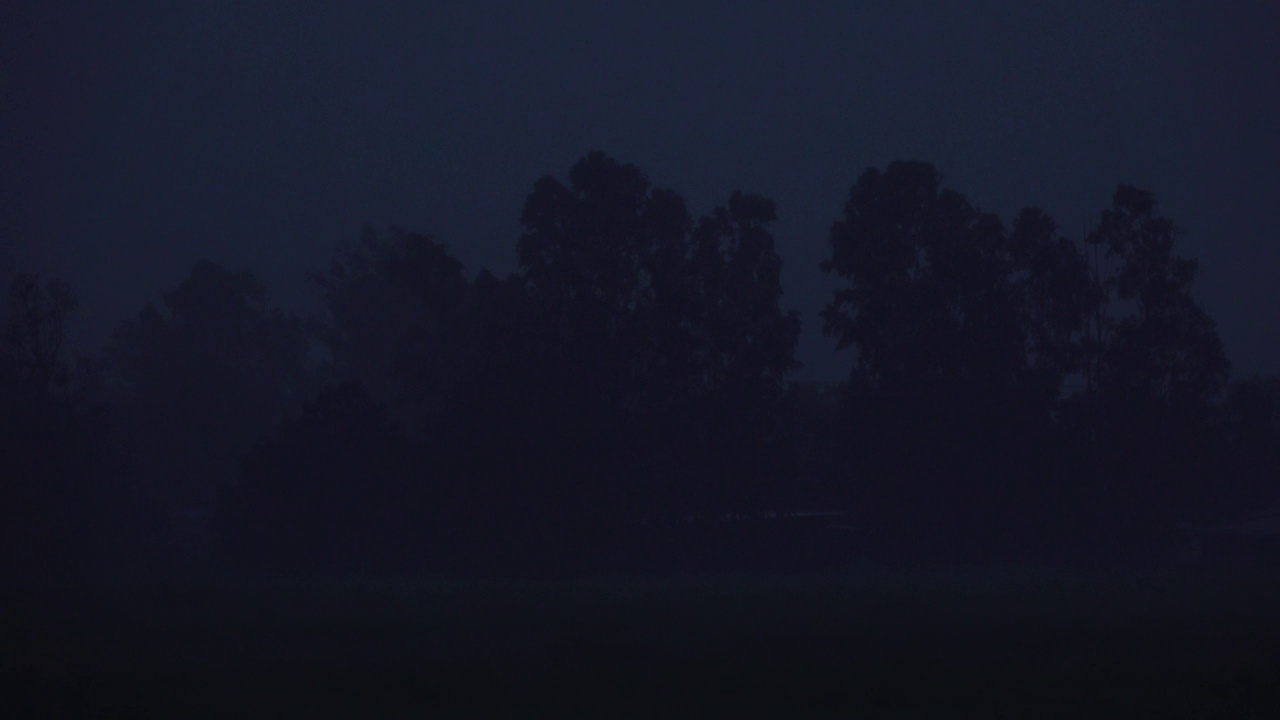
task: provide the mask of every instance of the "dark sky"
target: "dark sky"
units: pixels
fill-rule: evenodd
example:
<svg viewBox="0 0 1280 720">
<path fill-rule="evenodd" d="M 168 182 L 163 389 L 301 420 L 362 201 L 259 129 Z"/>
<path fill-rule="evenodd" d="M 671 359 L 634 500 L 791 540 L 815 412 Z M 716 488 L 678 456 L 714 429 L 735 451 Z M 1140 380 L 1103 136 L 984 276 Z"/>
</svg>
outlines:
<svg viewBox="0 0 1280 720">
<path fill-rule="evenodd" d="M 469 269 L 513 270 L 521 204 L 539 175 L 559 174 L 591 148 L 639 165 L 657 185 L 673 187 L 699 215 L 739 188 L 775 198 L 787 304 L 803 312 L 802 378 L 841 378 L 851 359 L 833 355 L 816 316 L 834 284 L 816 269 L 850 185 L 863 169 L 898 159 L 930 160 L 974 203 L 1007 219 L 1024 204 L 1044 206 L 1073 239 L 1106 204 L 1118 181 L 1150 189 L 1185 231 L 1179 250 L 1202 261 L 1197 293 L 1216 319 L 1238 372 L 1280 371 L 1280 21 L 1280 2 L 1266 0 L 1045 2 L 508 2 L 133 2 L 7 2 L 0 11 L 0 237 L 20 266 L 69 279 L 81 298 L 80 342 L 96 347 L 118 322 L 180 281 L 201 256 L 259 273 L 279 303 L 302 309 L 308 297 L 302 273 L 324 268 L 332 249 L 366 223 L 428 232 L 448 244 Z"/>
</svg>

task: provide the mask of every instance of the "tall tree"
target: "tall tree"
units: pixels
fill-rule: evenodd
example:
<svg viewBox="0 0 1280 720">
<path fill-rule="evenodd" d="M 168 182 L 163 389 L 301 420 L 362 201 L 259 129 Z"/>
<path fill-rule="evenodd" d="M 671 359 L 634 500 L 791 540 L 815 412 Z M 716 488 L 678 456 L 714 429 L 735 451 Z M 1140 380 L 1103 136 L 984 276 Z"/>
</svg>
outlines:
<svg viewBox="0 0 1280 720">
<path fill-rule="evenodd" d="M 1157 203 L 1150 192 L 1121 184 L 1086 241 L 1090 252 L 1096 301 L 1089 328 L 1087 392 L 1088 425 L 1096 439 L 1099 455 L 1098 477 L 1107 483 L 1100 493 L 1111 506 L 1131 508 L 1132 515 L 1121 524 L 1135 532 L 1144 531 L 1153 524 L 1171 523 L 1214 503 L 1216 468 L 1224 459 L 1211 429 L 1214 402 L 1229 380 L 1230 366 L 1213 321 L 1191 293 L 1198 263 L 1174 254 L 1175 224 L 1156 212 Z"/>
<path fill-rule="evenodd" d="M 759 196 L 733 192 L 726 207 L 718 207 L 699 221 L 691 236 L 687 270 L 690 286 L 684 311 L 667 315 L 668 327 L 685 329 L 692 341 L 695 378 L 693 386 L 701 411 L 692 413 L 698 424 L 692 431 L 701 442 L 689 459 L 707 487 L 702 488 L 701 510 L 714 510 L 722 503 L 739 512 L 756 512 L 785 506 L 794 468 L 793 449 L 787 441 L 788 396 L 784 394 L 785 373 L 800 366 L 793 356 L 800 329 L 798 313 L 782 311 L 781 260 L 777 254 L 769 227 L 777 218 L 774 202 Z"/>
<path fill-rule="evenodd" d="M 605 417 L 619 432 L 609 454 L 610 473 L 628 475 L 629 506 L 671 509 L 671 502 L 702 505 L 702 510 L 745 501 L 746 474 L 762 472 L 761 464 L 731 470 L 730 458 L 770 445 L 744 442 L 761 428 L 730 430 L 736 424 L 766 421 L 771 415 L 759 411 L 779 396 L 784 372 L 796 365 L 793 353 L 799 329 L 798 315 L 781 311 L 780 262 L 768 227 L 776 217 L 771 200 L 735 193 L 728 204 L 694 224 L 682 200 L 672 191 L 652 187 L 642 172 L 595 151 L 572 166 L 568 186 L 551 177 L 540 180 L 527 201 L 522 219 L 526 230 L 519 245 L 522 274 L 542 310 L 547 334 L 559 344 L 574 383 L 563 394 L 585 393 L 573 412 Z M 736 476 L 743 482 L 738 487 L 694 488 L 695 480 Z M 690 461 L 703 463 L 702 472 L 690 472 Z"/>
<path fill-rule="evenodd" d="M 1053 407 L 1065 391 L 1064 380 L 1084 373 L 1087 328 L 1098 298 L 1085 253 L 1073 241 L 1058 234 L 1055 221 L 1038 208 L 1025 208 L 1019 214 L 1010 233 L 1009 243 L 1014 262 L 1013 276 L 1018 292 L 1028 366 L 1028 390 L 1041 408 Z"/>
<path fill-rule="evenodd" d="M 926 162 L 893 162 L 884 172 L 869 168 L 852 187 L 843 217 L 831 229 L 832 256 L 821 267 L 850 281 L 824 310 L 825 333 L 837 336 L 839 348 L 857 347 L 853 386 L 859 389 L 863 434 L 874 451 L 867 453 L 865 471 L 896 487 L 884 487 L 891 496 L 912 497 L 942 513 L 958 507 L 958 499 L 976 491 L 963 481 L 974 476 L 975 462 L 989 462 L 1009 400 L 1015 393 L 1025 365 L 1025 342 L 1018 316 L 1017 289 L 1010 279 L 1014 264 L 1000 220 L 977 210 L 959 193 L 943 187 L 940 173 Z"/>
<path fill-rule="evenodd" d="M 114 333 L 107 353 L 119 383 L 121 416 L 134 442 L 134 470 L 150 490 L 154 503 L 174 514 L 174 530 L 187 544 L 203 540 L 175 514 L 180 510 L 207 512 L 253 442 L 307 396 L 311 382 L 306 364 L 308 337 L 300 320 L 268 307 L 265 287 L 248 271 L 233 272 L 206 260 L 198 262 L 184 281 L 163 296 L 163 309 L 148 302 L 136 319 L 121 324 Z M 178 554 L 196 551 L 198 546 L 186 546 Z"/>
<path fill-rule="evenodd" d="M 55 392 L 66 388 L 70 379 L 65 347 L 69 319 L 78 304 L 66 281 L 50 280 L 42 286 L 34 275 L 22 274 L 14 278 L 10 286 L 9 305 L 9 319 L 5 329 L 4 346 L 9 357 L 9 372 L 13 373 L 12 382 L 34 398 L 49 399 Z"/>
<path fill-rule="evenodd" d="M 543 498 L 561 497 L 553 503 L 560 525 L 617 524 L 651 499 L 654 488 L 648 481 L 655 474 L 653 452 L 660 432 L 648 391 L 671 378 L 674 368 L 662 363 L 651 312 L 660 291 L 678 291 L 670 270 L 683 264 L 690 220 L 682 200 L 672 192 L 653 188 L 641 170 L 594 151 L 573 165 L 566 184 L 551 176 L 540 179 L 525 202 L 521 220 L 525 230 L 517 245 L 521 280 L 535 309 L 538 343 L 530 358 L 538 358 L 540 391 L 526 415 L 543 424 L 537 445 L 524 451 L 532 463 L 528 468 Z M 646 372 L 668 370 L 661 380 Z"/>
<path fill-rule="evenodd" d="M 358 242 L 343 244 L 335 253 L 328 273 L 309 276 L 320 291 L 326 313 L 318 325 L 332 362 L 330 373 L 337 382 L 356 380 L 365 385 L 380 403 L 395 409 L 397 415 L 420 426 L 438 421 L 443 396 L 457 379 L 460 361 L 457 344 L 458 318 L 467 290 L 462 264 L 448 253 L 445 247 L 428 236 L 395 228 L 382 237 L 366 226 Z"/>
<path fill-rule="evenodd" d="M 1093 392 L 1118 402 L 1202 409 L 1224 388 L 1231 372 L 1214 322 L 1190 292 L 1198 269 L 1197 261 L 1176 256 L 1173 251 L 1176 228 L 1170 220 L 1156 213 L 1156 201 L 1150 192 L 1121 184 L 1113 196 L 1112 207 L 1104 211 L 1086 240 L 1093 253 L 1095 282 L 1099 301 L 1091 328 L 1094 341 L 1090 379 Z"/>
<path fill-rule="evenodd" d="M 1045 504 L 1050 489 L 1029 483 L 1049 449 L 1046 444 L 1065 379 L 1079 370 L 1084 322 L 1094 299 L 1080 254 L 1071 242 L 1058 236 L 1052 220 L 1037 208 L 1022 210 L 1010 232 L 999 219 L 972 206 L 962 194 L 943 186 L 941 174 L 930 163 L 899 162 L 864 172 L 851 189 L 842 219 L 831 226 L 831 255 L 821 266 L 848 281 L 823 311 L 825 333 L 836 336 L 838 348 L 858 351 L 851 376 L 853 432 L 860 438 L 858 453 L 867 501 L 896 517 L 917 517 L 920 528 L 965 529 L 994 544 L 1034 506 Z"/>
<path fill-rule="evenodd" d="M 1013 266 L 1003 226 L 996 217 L 979 212 L 959 193 L 942 187 L 940 173 L 928 163 L 894 162 L 883 172 L 869 168 L 852 188 L 843 219 L 833 225 L 831 235 L 832 255 L 821 267 L 850 281 L 850 286 L 839 291 L 824 311 L 825 333 L 837 336 L 839 348 L 857 347 L 857 370 L 869 384 L 889 392 L 944 392 L 962 386 L 990 393 L 1008 385 L 1025 362 L 1014 288 L 1009 281 Z"/>
<path fill-rule="evenodd" d="M 83 355 L 72 358 L 65 345 L 76 300 L 67 282 L 51 280 L 42 284 L 35 275 L 17 274 L 10 286 L 7 321 L 0 337 L 0 478 L 0 525 L 5 539 L 0 544 L 0 567 L 25 572 L 55 574 L 86 569 L 89 562 L 102 559 L 100 551 L 119 526 L 107 528 L 107 510 L 119 481 L 111 427 L 98 394 L 102 384 L 97 359 Z"/>
</svg>

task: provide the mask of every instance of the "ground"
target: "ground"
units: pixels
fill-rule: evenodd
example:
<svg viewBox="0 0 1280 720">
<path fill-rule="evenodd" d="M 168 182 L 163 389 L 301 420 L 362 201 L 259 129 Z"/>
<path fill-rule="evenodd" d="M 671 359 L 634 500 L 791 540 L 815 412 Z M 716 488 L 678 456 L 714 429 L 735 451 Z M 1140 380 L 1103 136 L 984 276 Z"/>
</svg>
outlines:
<svg viewBox="0 0 1280 720">
<path fill-rule="evenodd" d="M 1099 573 L 968 567 L 888 570 L 869 566 L 806 576 L 600 577 L 558 581 L 448 580 L 421 578 L 284 578 L 166 583 L 27 584 L 5 590 L 4 694 L 49 717 L 344 717 L 491 716 L 497 710 L 515 717 L 704 717 L 766 711 L 769 715 L 907 717 L 1268 717 L 1280 702 L 1280 587 L 1267 576 L 1200 567 Z"/>
</svg>

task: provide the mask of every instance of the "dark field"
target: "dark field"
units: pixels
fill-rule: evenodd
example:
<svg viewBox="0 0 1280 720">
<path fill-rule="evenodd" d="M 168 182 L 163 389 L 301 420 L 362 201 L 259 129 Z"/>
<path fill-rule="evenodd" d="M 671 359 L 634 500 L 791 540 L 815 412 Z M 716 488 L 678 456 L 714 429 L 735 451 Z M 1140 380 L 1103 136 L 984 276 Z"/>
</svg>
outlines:
<svg viewBox="0 0 1280 720">
<path fill-rule="evenodd" d="M 595 578 L 559 581 L 436 581 L 425 579 L 316 579 L 70 587 L 53 583 L 4 590 L 3 692 L 20 717 L 696 717 L 729 716 L 878 717 L 1273 717 L 1280 706 L 1280 614 L 1276 584 L 1259 574 L 1188 568 L 1141 572 L 1080 573 L 962 568 L 889 572 L 866 568 L 842 573 L 780 579 L 764 577 Z"/>
</svg>

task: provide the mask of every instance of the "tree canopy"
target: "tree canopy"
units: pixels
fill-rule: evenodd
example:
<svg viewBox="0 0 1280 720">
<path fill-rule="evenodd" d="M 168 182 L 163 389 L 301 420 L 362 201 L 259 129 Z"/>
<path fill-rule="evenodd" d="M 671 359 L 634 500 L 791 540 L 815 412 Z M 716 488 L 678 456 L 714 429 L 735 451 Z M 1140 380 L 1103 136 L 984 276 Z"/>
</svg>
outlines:
<svg viewBox="0 0 1280 720">
<path fill-rule="evenodd" d="M 742 190 L 696 216 L 676 191 L 656 185 L 637 167 L 591 151 L 567 169 L 534 181 L 521 211 L 515 272 L 501 278 L 482 268 L 471 277 L 445 244 L 425 233 L 367 228 L 334 251 L 326 270 L 308 275 L 322 310 L 306 320 L 270 306 L 266 287 L 253 273 L 202 260 L 175 286 L 116 329 L 101 358 L 70 352 L 66 343 L 77 300 L 67 283 L 16 274 L 0 348 L 0 448 L 5 456 L 4 517 L 10 567 L 81 566 L 113 544 L 88 540 L 100 532 L 139 566 L 180 571 L 226 560 L 241 571 L 392 571 L 505 572 L 615 568 L 619 562 L 735 562 L 771 553 L 743 527 L 815 507 L 849 514 L 842 531 L 888 556 L 1107 554 L 1190 520 L 1274 500 L 1280 464 L 1280 400 L 1274 375 L 1235 380 L 1213 320 L 1193 295 L 1197 263 L 1176 253 L 1177 228 L 1147 191 L 1123 184 L 1081 240 L 1065 238 L 1045 210 L 1024 207 L 1007 223 L 948 186 L 933 164 L 899 161 L 858 175 L 827 236 L 829 255 L 819 266 L 841 282 L 822 313 L 822 330 L 849 359 L 848 379 L 829 389 L 795 381 L 800 315 L 785 308 L 774 201 Z"/>
</svg>

